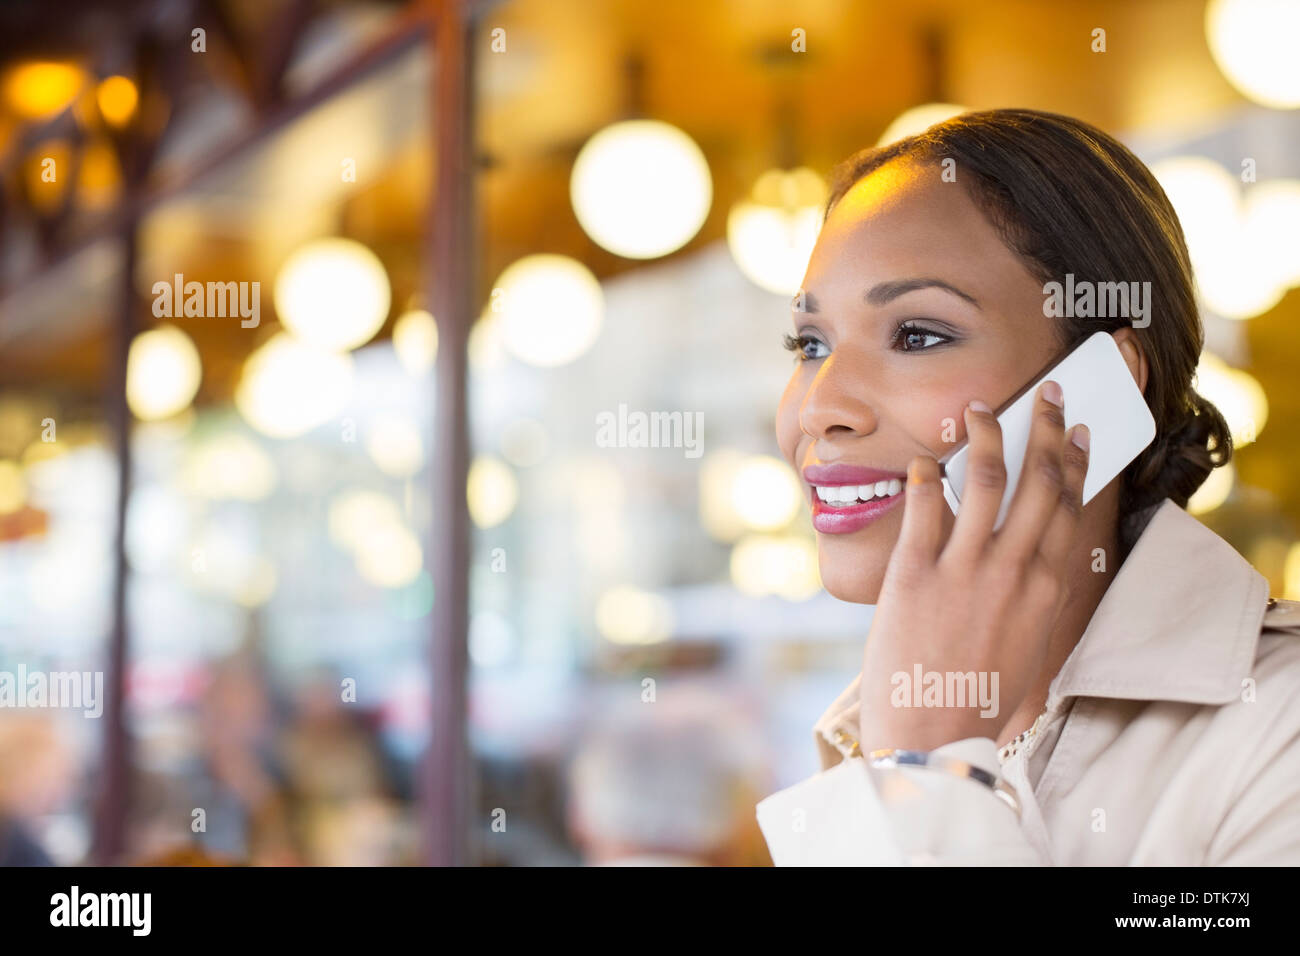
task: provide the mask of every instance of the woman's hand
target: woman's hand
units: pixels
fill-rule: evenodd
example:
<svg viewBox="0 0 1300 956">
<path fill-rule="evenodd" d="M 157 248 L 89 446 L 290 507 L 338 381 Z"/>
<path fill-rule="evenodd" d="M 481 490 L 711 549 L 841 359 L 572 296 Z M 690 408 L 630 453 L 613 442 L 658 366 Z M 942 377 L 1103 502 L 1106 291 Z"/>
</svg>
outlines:
<svg viewBox="0 0 1300 956">
<path fill-rule="evenodd" d="M 1031 689 L 1046 660 L 1050 633 L 1066 596 L 1067 561 L 1082 510 L 1082 489 L 1088 463 L 1086 426 L 1078 425 L 1066 436 L 1060 385 L 1048 381 L 1039 389 L 1021 478 L 1003 526 L 993 530 L 1006 485 L 1000 424 L 983 402 L 972 402 L 965 412 L 969 453 L 963 499 L 947 543 L 941 542 L 947 507 L 935 458 L 916 457 L 909 466 L 901 533 L 887 568 L 865 650 L 861 686 L 861 751 L 892 748 L 929 750 L 970 736 L 996 739 Z M 982 717 L 978 693 L 959 701 L 948 699 L 949 673 L 973 674 L 976 686 L 994 690 L 993 714 Z M 918 664 L 920 673 L 937 672 L 944 680 L 940 706 L 913 706 L 925 687 L 913 689 Z"/>
</svg>

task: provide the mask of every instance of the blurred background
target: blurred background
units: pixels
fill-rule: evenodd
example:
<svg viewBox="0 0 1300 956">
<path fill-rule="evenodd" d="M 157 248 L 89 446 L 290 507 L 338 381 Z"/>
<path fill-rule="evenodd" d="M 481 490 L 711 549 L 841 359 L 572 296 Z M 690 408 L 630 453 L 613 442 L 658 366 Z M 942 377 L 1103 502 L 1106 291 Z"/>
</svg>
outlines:
<svg viewBox="0 0 1300 956">
<path fill-rule="evenodd" d="M 1230 419 L 1240 452 L 1193 500 L 1192 510 L 1257 565 L 1276 596 L 1300 597 L 1300 446 L 1300 66 L 1300 3 L 1258 0 L 1114 0 L 1110 2 L 787 0 L 507 0 L 481 3 L 360 0 L 13 0 L 0 17 L 0 673 L 101 673 L 104 710 L 0 705 L 0 862 L 328 865 L 767 864 L 753 804 L 817 770 L 811 724 L 855 674 L 871 612 L 821 592 L 812 531 L 794 474 L 777 458 L 772 419 L 792 364 L 780 341 L 815 236 L 830 166 L 861 147 L 903 136 L 964 109 L 1025 106 L 1076 115 L 1117 135 L 1153 167 L 1180 212 L 1197 272 L 1208 342 L 1197 381 Z"/>
</svg>

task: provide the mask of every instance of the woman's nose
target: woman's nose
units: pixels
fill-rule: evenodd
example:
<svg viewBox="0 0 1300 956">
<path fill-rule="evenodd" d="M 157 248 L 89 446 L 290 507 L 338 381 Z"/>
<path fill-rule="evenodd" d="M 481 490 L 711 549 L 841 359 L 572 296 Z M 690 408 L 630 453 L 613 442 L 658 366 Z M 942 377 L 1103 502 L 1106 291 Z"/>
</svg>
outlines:
<svg viewBox="0 0 1300 956">
<path fill-rule="evenodd" d="M 805 396 L 800 409 L 800 428 L 815 440 L 869 434 L 877 428 L 877 416 L 867 396 L 867 376 L 865 370 L 856 368 L 839 353 L 834 353 L 825 359 Z"/>
</svg>

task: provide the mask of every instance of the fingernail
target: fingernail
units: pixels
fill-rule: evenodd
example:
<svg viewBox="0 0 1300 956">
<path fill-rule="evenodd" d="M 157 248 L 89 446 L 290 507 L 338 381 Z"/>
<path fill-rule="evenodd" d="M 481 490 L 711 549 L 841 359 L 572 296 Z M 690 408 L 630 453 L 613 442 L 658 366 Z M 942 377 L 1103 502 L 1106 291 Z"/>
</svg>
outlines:
<svg viewBox="0 0 1300 956">
<path fill-rule="evenodd" d="M 1049 381 L 1044 384 L 1042 391 L 1043 396 L 1046 400 L 1059 407 L 1063 408 L 1063 395 L 1062 390 L 1059 384 L 1053 381 Z"/>
<path fill-rule="evenodd" d="M 1089 451 L 1090 445 L 1090 433 L 1088 427 L 1083 424 L 1079 424 L 1072 430 L 1071 437 L 1071 441 L 1078 447 L 1085 452 Z"/>
<path fill-rule="evenodd" d="M 982 412 L 991 412 L 991 408 L 984 402 L 977 399 L 973 399 L 968 404 L 969 408 L 975 411 Z"/>
</svg>

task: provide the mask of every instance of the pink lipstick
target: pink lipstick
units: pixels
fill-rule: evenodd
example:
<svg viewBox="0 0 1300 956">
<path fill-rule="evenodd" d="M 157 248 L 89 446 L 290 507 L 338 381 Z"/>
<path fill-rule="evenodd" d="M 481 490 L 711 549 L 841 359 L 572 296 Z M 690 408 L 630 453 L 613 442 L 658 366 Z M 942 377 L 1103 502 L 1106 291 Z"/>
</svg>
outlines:
<svg viewBox="0 0 1300 956">
<path fill-rule="evenodd" d="M 807 466 L 802 473 L 809 486 L 813 526 L 818 532 L 836 534 L 851 533 L 868 525 L 904 499 L 906 474 L 842 463 Z"/>
</svg>

